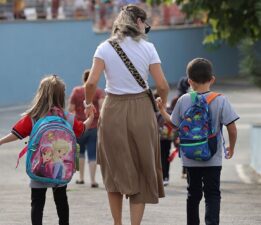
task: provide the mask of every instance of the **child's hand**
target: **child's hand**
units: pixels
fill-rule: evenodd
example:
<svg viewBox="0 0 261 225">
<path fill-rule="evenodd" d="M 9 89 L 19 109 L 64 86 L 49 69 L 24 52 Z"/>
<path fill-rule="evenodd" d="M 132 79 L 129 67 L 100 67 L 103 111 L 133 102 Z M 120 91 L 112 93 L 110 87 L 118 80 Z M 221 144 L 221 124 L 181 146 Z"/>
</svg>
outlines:
<svg viewBox="0 0 261 225">
<path fill-rule="evenodd" d="M 89 107 L 88 105 L 88 107 L 84 109 L 84 111 L 86 118 L 89 118 L 92 113 L 93 115 L 96 111 L 96 109 L 94 105 L 92 104 L 91 103 Z"/>
<path fill-rule="evenodd" d="M 158 109 L 160 110 L 158 111 L 162 111 L 164 108 L 165 107 L 161 98 L 162 97 L 157 97 L 156 101 Z"/>
<path fill-rule="evenodd" d="M 89 114 L 86 113 L 86 120 L 84 122 L 85 128 L 88 129 L 89 129 L 93 121 L 94 117 L 94 112 L 95 111 L 91 110 L 87 113 Z"/>
<path fill-rule="evenodd" d="M 94 111 L 90 111 L 88 118 L 88 119 L 93 120 L 94 118 L 95 112 Z"/>
<path fill-rule="evenodd" d="M 226 157 L 225 155 L 226 159 L 231 159 L 232 158 L 234 153 L 234 149 L 230 148 L 230 147 L 229 145 L 226 149 Z"/>
</svg>

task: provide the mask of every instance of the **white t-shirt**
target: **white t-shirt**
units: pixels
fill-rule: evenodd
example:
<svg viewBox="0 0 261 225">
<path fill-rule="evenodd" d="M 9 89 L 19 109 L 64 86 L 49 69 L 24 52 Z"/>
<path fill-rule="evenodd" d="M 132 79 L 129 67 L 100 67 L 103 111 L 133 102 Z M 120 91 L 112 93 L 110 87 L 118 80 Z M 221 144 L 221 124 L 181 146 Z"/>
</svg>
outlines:
<svg viewBox="0 0 261 225">
<path fill-rule="evenodd" d="M 116 94 L 120 95 L 125 94 L 131 94 L 140 93 L 145 90 L 141 87 L 139 85 L 130 72 L 122 60 L 114 49 L 107 40 L 97 47 L 94 57 L 99 58 L 103 60 L 105 64 L 105 70 L 106 86 L 105 91 L 108 93 Z M 160 59 L 156 50 L 153 44 L 146 41 L 142 39 L 139 42 L 135 41 L 130 37 L 126 37 L 123 41 L 119 43 L 121 47 L 145 81 L 147 86 L 149 86 L 147 82 L 149 73 L 149 65 L 157 63 L 161 63 Z"/>
</svg>

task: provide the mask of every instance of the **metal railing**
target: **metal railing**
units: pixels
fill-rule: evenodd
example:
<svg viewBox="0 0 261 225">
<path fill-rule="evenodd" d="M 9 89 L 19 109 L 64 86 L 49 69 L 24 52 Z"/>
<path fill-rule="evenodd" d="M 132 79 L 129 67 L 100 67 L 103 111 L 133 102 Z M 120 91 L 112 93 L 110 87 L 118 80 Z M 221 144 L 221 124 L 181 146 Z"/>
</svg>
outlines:
<svg viewBox="0 0 261 225">
<path fill-rule="evenodd" d="M 115 0 L 43 0 L 0 0 L 0 19 L 4 20 L 25 19 L 30 20 L 45 19 L 49 20 L 54 19 L 94 19 L 94 28 L 98 31 L 110 30 L 114 20 L 123 5 L 123 1 Z M 171 4 L 161 4 L 152 6 L 146 3 L 146 1 L 140 2 L 138 5 L 146 11 L 148 15 L 148 21 L 152 27 L 173 26 L 190 23 L 194 22 L 185 19 L 185 15 L 181 12 L 179 8 L 175 3 Z"/>
</svg>

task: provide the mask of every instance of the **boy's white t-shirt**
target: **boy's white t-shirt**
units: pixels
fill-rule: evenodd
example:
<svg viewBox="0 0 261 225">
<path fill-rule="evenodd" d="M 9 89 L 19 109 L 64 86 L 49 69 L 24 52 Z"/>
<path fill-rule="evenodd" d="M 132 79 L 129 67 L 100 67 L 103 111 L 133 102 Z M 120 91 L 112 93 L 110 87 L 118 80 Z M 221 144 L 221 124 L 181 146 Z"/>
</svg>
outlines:
<svg viewBox="0 0 261 225">
<path fill-rule="evenodd" d="M 126 94 L 134 94 L 143 92 L 144 90 L 137 82 L 129 71 L 128 69 L 113 47 L 112 47 L 108 41 L 105 41 L 98 46 L 94 55 L 95 58 L 99 58 L 103 60 L 105 64 L 105 71 L 106 85 L 105 92 L 119 95 Z M 119 43 L 121 47 L 140 74 L 148 87 L 148 81 L 147 83 L 149 72 L 149 65 L 157 63 L 162 63 L 155 48 L 153 44 L 142 39 L 138 42 L 134 40 L 130 37 L 126 37 L 123 41 Z"/>
</svg>

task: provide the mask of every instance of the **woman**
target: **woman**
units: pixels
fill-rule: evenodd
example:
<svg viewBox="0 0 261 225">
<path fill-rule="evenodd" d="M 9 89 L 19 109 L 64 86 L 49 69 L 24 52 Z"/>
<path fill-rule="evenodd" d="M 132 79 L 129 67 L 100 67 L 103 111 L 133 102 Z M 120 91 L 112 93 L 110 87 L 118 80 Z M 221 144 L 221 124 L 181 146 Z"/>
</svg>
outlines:
<svg viewBox="0 0 261 225">
<path fill-rule="evenodd" d="M 98 124 L 98 132 L 97 163 L 100 164 L 104 183 L 107 191 L 111 210 L 115 225 L 122 225 L 122 203 L 123 195 L 130 199 L 130 213 L 132 225 L 139 225 L 142 219 L 146 203 L 158 203 L 158 198 L 164 196 L 160 158 L 159 138 L 156 117 L 150 99 L 145 90 L 141 88 L 128 69 L 111 45 L 108 40 L 98 46 L 95 53 L 90 75 L 85 85 L 86 100 L 85 101 L 86 113 L 95 110 L 93 106 L 92 101 L 98 81 L 102 72 L 105 71 L 106 85 L 106 91 L 107 95 L 103 104 Z M 112 34 L 110 40 L 117 41 L 134 65 L 148 86 L 147 80 L 150 72 L 155 82 L 157 90 L 164 103 L 167 101 L 168 85 L 162 71 L 159 57 L 153 45 L 145 40 L 145 30 L 148 31 L 148 26 L 145 21 L 147 17 L 145 11 L 134 5 L 127 5 L 120 12 L 113 25 Z"/>
</svg>

